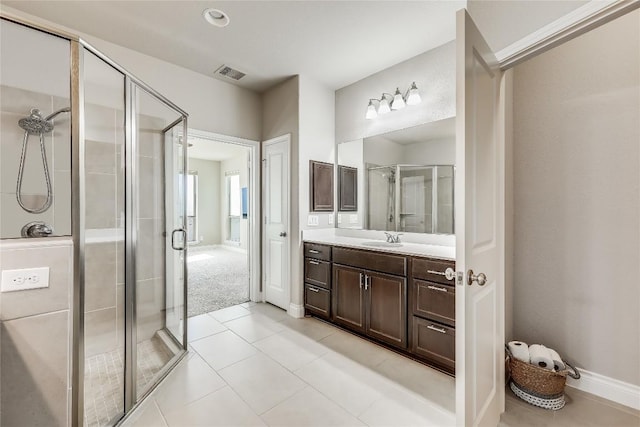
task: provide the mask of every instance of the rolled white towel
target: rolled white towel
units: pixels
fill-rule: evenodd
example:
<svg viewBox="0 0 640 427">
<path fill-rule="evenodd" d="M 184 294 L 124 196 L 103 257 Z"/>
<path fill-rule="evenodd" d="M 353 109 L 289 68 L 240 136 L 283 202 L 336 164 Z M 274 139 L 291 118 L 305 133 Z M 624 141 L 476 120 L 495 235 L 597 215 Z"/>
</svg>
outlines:
<svg viewBox="0 0 640 427">
<path fill-rule="evenodd" d="M 560 356 L 554 349 L 548 348 L 549 351 L 554 365 L 554 369 L 557 371 L 561 371 L 565 369 L 566 365 L 565 364 Z"/>
<path fill-rule="evenodd" d="M 545 369 L 552 370 L 554 369 L 554 364 L 551 355 L 548 348 L 543 345 L 538 344 L 534 344 L 529 346 L 530 359 L 530 363 Z"/>
<path fill-rule="evenodd" d="M 526 363 L 530 363 L 530 357 L 529 348 L 527 344 L 523 342 L 519 341 L 512 341 L 507 344 L 509 350 L 515 359 L 522 361 Z"/>
</svg>

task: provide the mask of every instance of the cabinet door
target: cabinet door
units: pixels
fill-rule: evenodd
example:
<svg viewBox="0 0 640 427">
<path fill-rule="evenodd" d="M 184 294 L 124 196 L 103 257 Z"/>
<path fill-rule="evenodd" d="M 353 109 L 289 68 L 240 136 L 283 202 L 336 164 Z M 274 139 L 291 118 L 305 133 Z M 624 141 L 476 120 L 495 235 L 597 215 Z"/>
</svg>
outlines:
<svg viewBox="0 0 640 427">
<path fill-rule="evenodd" d="M 338 203 L 339 205 L 338 210 L 342 212 L 349 211 L 358 211 L 357 202 L 357 177 L 358 169 L 356 168 L 344 166 L 338 166 L 338 178 L 339 182 Z"/>
<path fill-rule="evenodd" d="M 334 322 L 360 332 L 365 332 L 364 287 L 363 289 L 364 274 L 363 270 L 348 267 L 334 264 L 333 269 L 332 310 L 332 314 Z"/>
<path fill-rule="evenodd" d="M 310 160 L 310 210 L 313 212 L 334 211 L 334 192 L 333 179 L 334 173 L 333 164 Z"/>
<path fill-rule="evenodd" d="M 385 342 L 400 348 L 407 348 L 407 309 L 406 278 L 367 271 L 365 284 L 366 292 L 366 305 L 367 309 L 366 330 L 367 334 L 374 338 Z"/>
</svg>

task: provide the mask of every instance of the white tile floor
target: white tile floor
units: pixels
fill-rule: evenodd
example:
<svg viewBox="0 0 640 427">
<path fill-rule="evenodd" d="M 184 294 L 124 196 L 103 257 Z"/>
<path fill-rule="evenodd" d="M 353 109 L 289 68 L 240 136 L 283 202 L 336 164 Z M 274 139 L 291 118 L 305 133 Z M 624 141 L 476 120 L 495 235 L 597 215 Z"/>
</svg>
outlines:
<svg viewBox="0 0 640 427">
<path fill-rule="evenodd" d="M 453 425 L 455 418 L 453 410 L 455 382 L 453 378 L 315 319 L 293 319 L 283 311 L 267 304 L 247 303 L 189 319 L 190 353 L 141 406 L 125 421 L 124 426 L 234 426 L 257 425 L 282 426 L 352 426 Z"/>
<path fill-rule="evenodd" d="M 281 310 L 267 304 L 246 303 L 189 319 L 190 353 L 136 411 L 124 422 L 123 426 L 173 427 L 178 426 L 319 426 L 454 426 L 455 379 L 318 320 L 310 318 L 294 319 Z M 640 427 L 639 412 L 567 387 L 567 405 L 561 411 L 550 411 L 534 407 L 518 399 L 507 389 L 506 411 L 501 418 L 500 427 L 531 426 L 593 426 Z"/>
</svg>

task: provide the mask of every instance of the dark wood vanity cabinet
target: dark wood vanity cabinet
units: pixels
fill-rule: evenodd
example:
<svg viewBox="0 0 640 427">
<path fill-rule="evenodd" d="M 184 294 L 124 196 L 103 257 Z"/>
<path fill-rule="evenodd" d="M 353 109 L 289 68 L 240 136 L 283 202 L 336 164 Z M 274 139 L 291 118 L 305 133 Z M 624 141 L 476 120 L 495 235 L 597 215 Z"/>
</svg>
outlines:
<svg viewBox="0 0 640 427">
<path fill-rule="evenodd" d="M 445 269 L 456 267 L 454 262 L 421 257 L 413 257 L 388 253 L 335 246 L 304 243 L 305 308 L 307 313 L 329 320 L 338 325 L 383 344 L 387 345 L 451 374 L 455 373 L 455 282 L 447 280 L 444 275 Z"/>
<path fill-rule="evenodd" d="M 305 310 L 319 317 L 329 319 L 331 314 L 331 246 L 304 243 L 304 298 Z"/>
<path fill-rule="evenodd" d="M 396 347 L 406 349 L 408 341 L 407 332 L 407 304 L 406 257 L 337 247 L 334 249 L 333 270 L 332 320 L 336 323 Z"/>
<path fill-rule="evenodd" d="M 445 275 L 446 268 L 455 269 L 455 263 L 451 261 L 437 260 L 414 257 L 411 263 L 411 289 L 410 302 L 412 314 L 410 327 L 411 331 L 410 347 L 411 351 L 452 374 L 455 368 L 455 279 L 448 280 Z"/>
</svg>

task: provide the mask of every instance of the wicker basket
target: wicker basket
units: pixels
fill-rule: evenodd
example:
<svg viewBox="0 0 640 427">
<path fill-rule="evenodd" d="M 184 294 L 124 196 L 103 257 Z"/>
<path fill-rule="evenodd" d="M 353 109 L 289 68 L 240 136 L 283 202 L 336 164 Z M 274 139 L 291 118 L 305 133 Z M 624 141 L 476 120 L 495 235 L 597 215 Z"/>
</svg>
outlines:
<svg viewBox="0 0 640 427">
<path fill-rule="evenodd" d="M 559 409 L 564 406 L 564 391 L 567 375 L 575 379 L 581 378 L 576 368 L 575 368 L 565 361 L 567 369 L 560 371 L 554 371 L 546 369 L 515 359 L 511 354 L 508 348 L 506 348 L 508 359 L 510 381 L 514 384 L 510 387 L 519 397 L 531 404 L 549 409 Z"/>
</svg>

